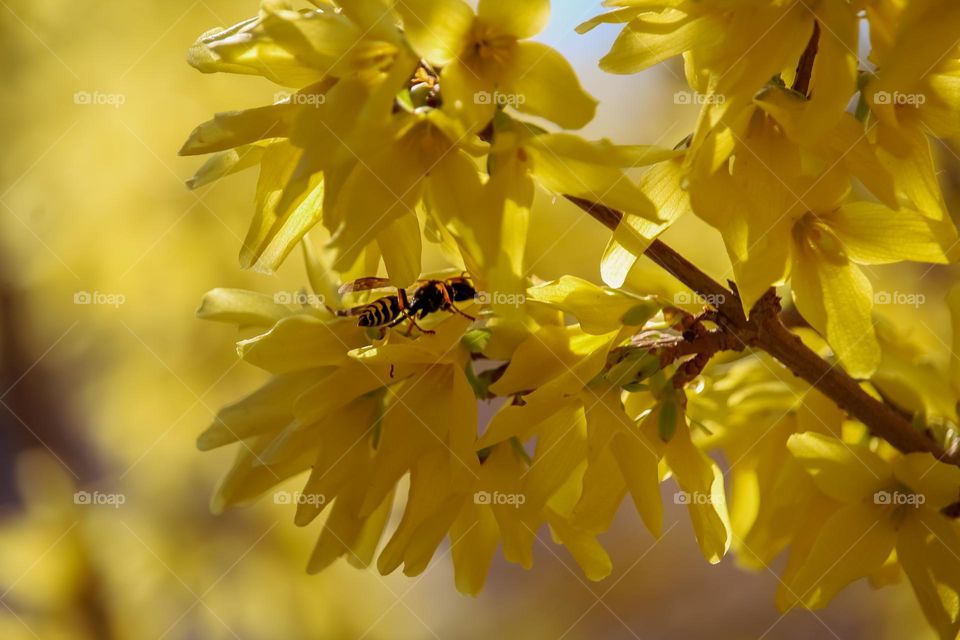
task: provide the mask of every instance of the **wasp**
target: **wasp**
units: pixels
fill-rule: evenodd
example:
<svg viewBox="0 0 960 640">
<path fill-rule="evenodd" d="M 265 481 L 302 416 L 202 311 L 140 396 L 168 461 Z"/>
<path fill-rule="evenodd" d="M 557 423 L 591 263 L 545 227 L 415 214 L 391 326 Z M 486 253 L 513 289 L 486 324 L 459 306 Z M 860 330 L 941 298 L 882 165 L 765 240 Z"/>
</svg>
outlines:
<svg viewBox="0 0 960 640">
<path fill-rule="evenodd" d="M 398 288 L 396 294 L 383 297 L 366 304 L 344 310 L 331 310 L 339 316 L 357 317 L 359 326 L 366 327 L 393 327 L 407 320 L 411 328 L 415 327 L 425 334 L 431 334 L 435 331 L 424 329 L 416 321 L 438 311 L 446 311 L 472 320 L 476 319 L 455 307 L 455 303 L 473 300 L 476 295 L 476 289 L 465 275 L 442 280 L 434 279 L 420 280 L 409 294 L 406 289 Z M 385 278 L 368 277 L 359 279 L 341 286 L 338 292 L 342 295 L 352 292 L 374 289 L 389 286 L 389 280 Z"/>
</svg>

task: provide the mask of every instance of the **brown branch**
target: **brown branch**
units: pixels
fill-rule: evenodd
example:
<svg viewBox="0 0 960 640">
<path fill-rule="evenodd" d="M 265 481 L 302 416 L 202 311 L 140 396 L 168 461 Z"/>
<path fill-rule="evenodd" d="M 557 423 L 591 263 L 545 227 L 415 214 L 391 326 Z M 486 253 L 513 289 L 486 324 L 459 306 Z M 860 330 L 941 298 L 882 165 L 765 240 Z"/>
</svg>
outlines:
<svg viewBox="0 0 960 640">
<path fill-rule="evenodd" d="M 805 49 L 798 62 L 792 89 L 805 96 L 809 97 L 809 87 L 812 75 L 814 63 L 818 52 L 819 45 L 820 31 L 819 22 L 815 20 L 811 37 Z"/>
<path fill-rule="evenodd" d="M 712 353 L 721 350 L 740 350 L 747 347 L 762 349 L 794 373 L 833 401 L 836 405 L 867 426 L 874 435 L 884 439 L 902 452 L 928 452 L 945 461 L 960 465 L 956 452 L 947 453 L 940 444 L 927 434 L 918 430 L 895 409 L 867 393 L 858 382 L 836 365 L 828 362 L 807 346 L 782 323 L 780 300 L 773 288 L 753 307 L 748 318 L 744 315 L 741 301 L 736 293 L 718 283 L 660 240 L 654 239 L 644 254 L 699 295 L 716 302 L 716 321 L 719 329 L 693 341 L 675 340 L 671 343 L 677 355 Z M 565 197 L 610 229 L 615 230 L 623 216 L 622 212 L 576 197 Z"/>
</svg>

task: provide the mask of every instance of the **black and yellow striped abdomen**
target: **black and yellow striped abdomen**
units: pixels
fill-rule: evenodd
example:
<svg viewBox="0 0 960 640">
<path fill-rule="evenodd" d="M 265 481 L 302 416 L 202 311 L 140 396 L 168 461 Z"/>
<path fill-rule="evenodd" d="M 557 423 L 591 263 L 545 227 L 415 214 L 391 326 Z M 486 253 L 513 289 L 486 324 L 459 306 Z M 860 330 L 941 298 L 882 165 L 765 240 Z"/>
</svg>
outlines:
<svg viewBox="0 0 960 640">
<path fill-rule="evenodd" d="M 370 327 L 377 327 L 389 324 L 401 316 L 401 308 L 398 296 L 388 296 L 376 300 L 362 308 L 358 314 L 358 322 L 359 326 Z"/>
</svg>

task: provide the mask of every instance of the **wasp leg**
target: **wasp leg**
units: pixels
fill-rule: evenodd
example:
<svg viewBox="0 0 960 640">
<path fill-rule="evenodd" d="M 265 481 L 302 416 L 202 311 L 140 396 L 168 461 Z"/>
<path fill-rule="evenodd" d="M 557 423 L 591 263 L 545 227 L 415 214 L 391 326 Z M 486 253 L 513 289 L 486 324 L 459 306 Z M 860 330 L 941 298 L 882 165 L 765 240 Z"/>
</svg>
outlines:
<svg viewBox="0 0 960 640">
<path fill-rule="evenodd" d="M 407 334 L 408 336 L 413 327 L 415 327 L 420 331 L 425 334 L 431 335 L 437 333 L 433 330 L 426 329 L 419 325 L 416 321 L 411 314 L 408 318 L 410 324 Z"/>
<path fill-rule="evenodd" d="M 468 319 L 472 321 L 476 321 L 476 318 L 466 313 L 459 309 L 455 305 L 451 304 L 448 307 L 448 311 L 461 316 Z"/>
<path fill-rule="evenodd" d="M 405 336 L 409 336 L 411 333 L 414 327 L 418 329 L 425 334 L 433 334 L 436 332 L 422 327 L 417 323 L 413 316 L 406 312 L 405 312 L 384 327 L 393 327 L 401 323 L 406 320 L 409 322 Z"/>
</svg>

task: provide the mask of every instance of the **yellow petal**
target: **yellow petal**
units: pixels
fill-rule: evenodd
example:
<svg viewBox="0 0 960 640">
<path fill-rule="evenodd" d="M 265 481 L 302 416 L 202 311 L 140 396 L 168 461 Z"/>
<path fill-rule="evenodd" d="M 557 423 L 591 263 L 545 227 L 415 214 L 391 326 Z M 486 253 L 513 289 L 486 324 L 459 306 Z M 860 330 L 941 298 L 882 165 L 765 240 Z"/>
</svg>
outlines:
<svg viewBox="0 0 960 640">
<path fill-rule="evenodd" d="M 532 137 L 525 141 L 524 147 L 532 157 L 534 177 L 549 190 L 555 193 L 576 196 L 616 209 L 622 212 L 659 222 L 657 213 L 650 201 L 626 176 L 622 171 L 606 162 L 592 162 L 599 150 L 588 142 L 570 134 L 546 134 Z"/>
<path fill-rule="evenodd" d="M 790 452 L 812 478 L 820 491 L 839 501 L 853 503 L 872 500 L 873 493 L 888 485 L 892 477 L 889 464 L 864 445 L 849 444 L 835 438 L 817 433 L 808 432 L 791 436 L 788 441 Z"/>
<path fill-rule="evenodd" d="M 798 604 L 811 609 L 823 608 L 845 586 L 856 580 L 870 575 L 881 567 L 893 548 L 896 540 L 896 531 L 890 522 L 883 518 L 882 511 L 875 507 L 858 503 L 843 506 L 824 523 L 815 542 L 795 576 L 788 580 L 785 588 L 787 595 L 785 604 L 792 606 Z"/>
<path fill-rule="evenodd" d="M 593 534 L 577 529 L 569 524 L 562 518 L 548 511 L 548 521 L 552 531 L 556 537 L 569 551 L 583 571 L 587 579 L 593 581 L 598 581 L 608 577 L 612 569 L 612 562 L 606 551 Z"/>
<path fill-rule="evenodd" d="M 616 436 L 611 446 L 612 451 L 629 489 L 634 505 L 652 536 L 658 537 L 662 534 L 663 510 L 660 492 L 660 479 L 658 469 L 660 457 L 657 450 L 657 445 L 644 432 L 632 428 L 628 433 L 622 433 Z"/>
<path fill-rule="evenodd" d="M 234 111 L 219 113 L 211 120 L 203 123 L 194 129 L 180 150 L 180 155 L 197 155 L 226 150 L 266 139 L 283 137 L 287 134 L 299 106 L 288 103 L 280 103 L 272 105 L 240 111 Z"/>
<path fill-rule="evenodd" d="M 660 310 L 655 300 L 623 292 L 600 287 L 574 276 L 564 276 L 557 280 L 529 288 L 526 293 L 531 300 L 549 304 L 576 317 L 585 332 L 597 335 L 606 334 L 619 329 L 626 323 L 623 317 L 630 312 L 629 323 L 635 325 L 642 325 Z"/>
<path fill-rule="evenodd" d="M 388 364 L 369 364 L 350 359 L 325 376 L 317 380 L 315 384 L 300 395 L 294 405 L 294 413 L 303 424 L 311 424 L 325 418 L 326 416 L 360 396 L 403 380 L 412 375 L 420 372 L 420 368 L 400 365 L 392 367 Z"/>
<path fill-rule="evenodd" d="M 935 220 L 940 220 L 947 216 L 947 210 L 939 184 L 931 143 L 923 130 L 903 129 L 900 134 L 904 137 L 904 149 L 898 149 L 896 153 L 880 153 L 881 160 L 894 177 L 898 195 L 907 200 L 911 209 Z"/>
<path fill-rule="evenodd" d="M 423 571 L 463 506 L 465 501 L 472 498 L 472 494 L 468 495 L 463 486 L 458 487 L 451 482 L 451 465 L 456 464 L 445 451 L 438 451 L 419 459 L 411 472 L 410 491 L 403 516 L 396 530 L 382 551 L 377 562 L 378 569 L 382 575 L 389 574 L 403 563 L 405 575 L 417 575 Z"/>
<path fill-rule="evenodd" d="M 802 246 L 793 250 L 792 284 L 794 301 L 804 318 L 825 337 L 846 370 L 853 376 L 859 378 L 869 377 L 880 363 L 880 351 L 872 321 L 873 289 L 865 275 L 845 258 L 837 259 L 814 247 Z"/>
<path fill-rule="evenodd" d="M 351 264 L 362 248 L 375 239 L 379 233 L 394 221 L 405 215 L 413 215 L 415 206 L 422 193 L 424 172 L 417 159 L 409 156 L 405 145 L 389 143 L 373 157 L 357 163 L 338 196 L 335 216 L 342 222 L 331 238 L 330 245 L 337 250 L 336 268 Z"/>
<path fill-rule="evenodd" d="M 689 195 L 683 187 L 685 177 L 681 159 L 658 163 L 645 172 L 639 181 L 638 187 L 649 200 L 663 222 L 653 222 L 645 218 L 634 215 L 626 215 L 618 226 L 605 250 L 601 266 L 601 277 L 608 286 L 617 288 L 623 285 L 630 271 L 655 237 L 664 231 L 677 219 L 691 210 Z"/>
<path fill-rule="evenodd" d="M 601 59 L 600 68 L 610 73 L 627 74 L 635 73 L 698 46 L 709 47 L 719 40 L 721 33 L 710 16 L 694 17 L 679 11 L 669 11 L 662 15 L 646 14 L 633 19 L 620 33 L 608 54 Z"/>
<path fill-rule="evenodd" d="M 627 492 L 627 485 L 618 467 L 613 453 L 610 447 L 604 447 L 590 460 L 582 480 L 582 492 L 571 515 L 571 525 L 586 532 L 599 533 L 607 530 L 616 514 Z M 591 418 L 588 413 L 588 425 Z"/>
<path fill-rule="evenodd" d="M 275 434 L 267 434 L 255 439 L 239 449 L 237 457 L 232 467 L 219 483 L 211 500 L 211 510 L 216 514 L 223 513 L 228 507 L 246 505 L 251 503 L 265 492 L 287 479 L 308 469 L 316 456 L 316 445 L 312 433 L 301 431 L 288 438 L 280 438 L 278 447 L 274 447 L 272 460 L 266 465 L 262 456 L 266 450 L 275 444 Z"/>
<path fill-rule="evenodd" d="M 319 446 L 317 455 L 302 491 L 303 499 L 297 499 L 296 526 L 306 526 L 335 498 L 349 502 L 351 514 L 358 519 L 367 516 L 362 510 L 366 496 L 366 486 L 358 487 L 352 481 L 356 476 L 369 476 L 373 462 L 373 449 L 374 431 L 382 415 L 381 398 L 360 398 L 344 406 L 307 428 L 311 431 Z"/>
<path fill-rule="evenodd" d="M 278 302 L 278 297 L 239 289 L 216 288 L 205 294 L 197 313 L 198 318 L 222 322 L 235 323 L 241 326 L 254 326 L 269 327 L 294 313 L 289 307 Z"/>
<path fill-rule="evenodd" d="M 301 87 L 323 79 L 324 69 L 313 68 L 296 58 L 292 52 L 266 35 L 260 26 L 262 18 L 252 18 L 225 29 L 217 28 L 204 33 L 189 49 L 187 59 L 188 64 L 205 73 L 222 72 L 262 76 L 280 85 L 291 87 Z"/>
<path fill-rule="evenodd" d="M 418 55 L 432 64 L 442 66 L 449 64 L 461 54 L 468 42 L 468 38 L 475 16 L 469 5 L 461 0 L 404 0 L 395 4 L 394 8 L 403 20 L 404 35 Z"/>
<path fill-rule="evenodd" d="M 278 376 L 272 379 L 266 384 L 242 399 L 224 407 L 219 410 L 213 423 L 199 437 L 197 443 L 199 449 L 205 451 L 270 431 L 278 431 L 294 420 L 293 409 L 294 400 L 305 390 L 321 379 L 328 370 L 322 369 L 313 369 Z"/>
<path fill-rule="evenodd" d="M 496 519 L 503 541 L 503 553 L 506 560 L 520 565 L 527 569 L 531 568 L 533 563 L 533 546 L 536 539 L 536 531 L 542 521 L 542 516 L 518 508 L 513 504 L 491 504 L 490 508 Z M 526 469 L 526 465 L 512 443 L 504 443 L 494 448 L 482 466 L 478 486 L 480 491 L 516 496 L 520 495 L 520 480 Z"/>
<path fill-rule="evenodd" d="M 945 254 L 943 239 L 951 243 L 952 237 L 944 238 L 943 225 L 938 225 L 928 217 L 906 209 L 894 211 L 878 203 L 864 201 L 844 204 L 829 217 L 828 223 L 842 241 L 849 257 L 860 264 L 882 264 L 906 260 L 936 263 L 945 263 L 949 260 Z"/>
<path fill-rule="evenodd" d="M 899 481 L 925 498 L 924 506 L 937 510 L 960 501 L 960 468 L 950 464 L 941 462 L 928 453 L 913 453 L 904 455 L 893 462 L 894 473 Z"/>
<path fill-rule="evenodd" d="M 519 111 L 547 119 L 566 129 L 579 129 L 591 121 L 596 113 L 597 101 L 584 91 L 570 63 L 553 48 L 538 42 L 527 41 L 517 43 L 510 64 L 501 80 L 505 99 Z"/>
<path fill-rule="evenodd" d="M 960 542 L 952 523 L 940 515 L 924 509 L 917 514 L 904 520 L 897 542 L 897 551 L 900 563 L 910 581 L 916 596 L 927 619 L 943 640 L 953 640 L 960 630 L 960 560 L 957 555 Z"/>
<path fill-rule="evenodd" d="M 664 447 L 664 457 L 679 486 L 688 498 L 688 509 L 696 537 L 705 558 L 712 564 L 719 563 L 731 545 L 731 527 L 727 510 L 723 474 L 717 465 L 692 442 L 684 417 L 679 413 L 676 433 Z"/>
<path fill-rule="evenodd" d="M 242 359 L 274 373 L 282 373 L 326 365 L 339 365 L 347 362 L 347 352 L 364 344 L 365 340 L 358 328 L 350 322 L 327 323 L 313 316 L 299 315 L 285 318 L 272 327 L 267 333 L 239 342 L 236 348 Z"/>
<path fill-rule="evenodd" d="M 478 6 L 478 16 L 485 24 L 496 27 L 500 31 L 520 39 L 530 38 L 541 32 L 548 22 L 550 14 L 550 0 L 529 0 L 519 3 L 512 0 L 480 0 Z"/>
<path fill-rule="evenodd" d="M 417 215 L 404 215 L 390 223 L 377 237 L 385 267 L 392 283 L 399 287 L 408 287 L 421 275 L 421 231 Z"/>
<path fill-rule="evenodd" d="M 810 98 L 800 125 L 812 141 L 818 139 L 831 130 L 842 116 L 851 98 L 857 90 L 857 77 L 859 38 L 859 22 L 854 9 L 847 5 L 829 2 L 819 5 L 811 11 L 820 24 L 820 35 L 810 83 Z"/>
<path fill-rule="evenodd" d="M 563 486 L 575 468 L 586 459 L 587 449 L 587 432 L 584 408 L 581 404 L 575 404 L 555 413 L 537 427 L 538 438 L 532 464 L 525 476 L 521 491 L 525 498 L 524 509 L 539 510 Z"/>
<path fill-rule="evenodd" d="M 466 130 L 476 133 L 482 130 L 493 118 L 497 105 L 492 98 L 488 100 L 487 96 L 493 96 L 496 89 L 496 82 L 482 70 L 476 70 L 458 59 L 453 61 L 442 69 L 440 75 L 440 84 L 443 96 L 443 111 L 450 114 L 461 122 Z"/>
<path fill-rule="evenodd" d="M 960 352 L 960 282 L 951 288 L 946 298 L 947 304 L 950 311 L 952 334 L 952 349 L 954 354 Z M 960 395 L 960 361 L 956 358 L 951 358 L 950 365 L 950 381 L 955 394 Z"/>
<path fill-rule="evenodd" d="M 481 438 L 477 442 L 477 449 L 483 449 L 515 437 L 525 442 L 537 427 L 544 421 L 560 411 L 571 411 L 575 404 L 571 399 L 560 404 L 552 400 L 544 402 L 529 402 L 523 405 L 507 405 L 503 407 L 493 416 Z"/>
<path fill-rule="evenodd" d="M 577 349 L 571 343 L 571 332 L 564 328 L 546 327 L 528 338 L 517 348 L 504 375 L 489 388 L 496 395 L 504 396 L 539 388 L 573 364 L 585 354 L 583 350 Z"/>
<path fill-rule="evenodd" d="M 255 257 L 254 270 L 263 273 L 273 273 L 308 232 L 321 221 L 325 184 L 318 174 L 309 181 L 302 197 L 298 197 L 287 211 L 273 211 L 276 217 L 269 216 L 267 210 L 259 210 L 244 242 L 244 247 L 241 253 L 241 262 L 244 267 Z M 258 251 L 249 251 L 253 247 L 259 247 Z M 253 226 L 264 223 L 265 227 Z"/>
<path fill-rule="evenodd" d="M 196 189 L 211 183 L 219 179 L 260 163 L 268 146 L 276 143 L 276 141 L 268 139 L 217 153 L 210 157 L 186 183 L 189 189 Z"/>
<path fill-rule="evenodd" d="M 462 510 L 450 527 L 451 546 L 450 551 L 453 564 L 456 588 L 461 593 L 475 596 L 483 589 L 500 537 L 497 522 L 489 506 L 468 504 Z"/>
</svg>

